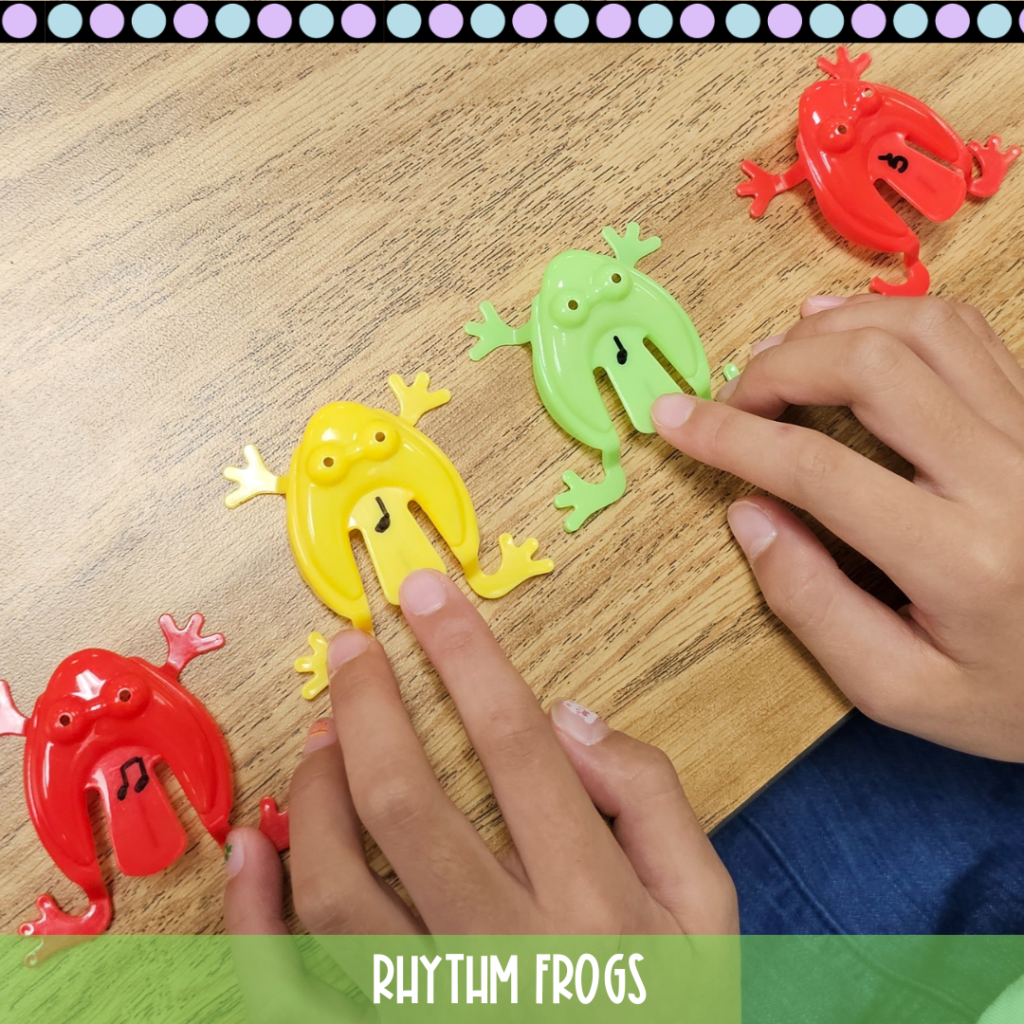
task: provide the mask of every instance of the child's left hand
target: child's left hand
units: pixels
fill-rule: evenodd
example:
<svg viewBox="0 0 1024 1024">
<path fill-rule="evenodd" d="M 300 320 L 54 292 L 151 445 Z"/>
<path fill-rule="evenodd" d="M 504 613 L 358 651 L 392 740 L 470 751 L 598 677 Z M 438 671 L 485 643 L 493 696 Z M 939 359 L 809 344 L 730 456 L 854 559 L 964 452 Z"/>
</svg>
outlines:
<svg viewBox="0 0 1024 1024">
<path fill-rule="evenodd" d="M 333 717 L 314 723 L 290 790 L 291 873 L 295 908 L 305 927 L 318 934 L 722 934 L 739 929 L 733 884 L 687 801 L 672 763 L 661 751 L 610 729 L 599 717 L 570 701 L 556 701 L 548 718 L 471 603 L 444 575 L 424 569 L 404 581 L 400 598 L 407 621 L 451 694 L 485 770 L 516 847 L 508 857 L 498 860 L 440 785 L 409 719 L 387 657 L 375 639 L 352 629 L 339 634 L 328 649 Z M 279 934 L 287 932 L 281 916 L 282 867 L 270 842 L 252 828 L 231 832 L 224 913 L 231 934 Z M 416 906 L 413 912 L 366 863 L 363 842 L 364 825 L 390 861 Z"/>
</svg>

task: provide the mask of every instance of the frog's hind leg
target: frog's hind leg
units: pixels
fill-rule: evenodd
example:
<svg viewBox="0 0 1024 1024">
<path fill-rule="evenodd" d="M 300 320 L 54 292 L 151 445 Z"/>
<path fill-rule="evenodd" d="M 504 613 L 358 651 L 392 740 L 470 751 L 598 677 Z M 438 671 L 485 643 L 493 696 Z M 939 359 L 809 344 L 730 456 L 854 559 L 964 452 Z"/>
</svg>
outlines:
<svg viewBox="0 0 1024 1024">
<path fill-rule="evenodd" d="M 1021 147 L 1013 146 L 1004 151 L 1002 147 L 1002 140 L 997 136 L 991 136 L 985 145 L 975 141 L 969 142 L 968 147 L 981 168 L 981 176 L 968 180 L 968 190 L 974 197 L 985 198 L 993 196 L 1001 186 L 1008 170 L 1014 161 L 1021 156 Z"/>
<path fill-rule="evenodd" d="M 917 297 L 926 295 L 930 285 L 930 274 L 927 268 L 920 260 L 920 247 L 916 237 L 912 245 L 903 253 L 907 276 L 907 280 L 901 284 L 891 284 L 878 277 L 873 279 L 870 286 L 871 290 L 883 295 L 909 297 Z"/>
<path fill-rule="evenodd" d="M 474 591 L 482 597 L 489 599 L 500 598 L 530 578 L 551 573 L 555 564 L 549 559 L 533 559 L 540 543 L 534 538 L 529 538 L 521 545 L 517 546 L 511 534 L 504 534 L 498 539 L 501 553 L 501 565 L 495 573 L 488 575 L 482 571 L 476 558 L 463 566 L 467 580 Z"/>
<path fill-rule="evenodd" d="M 622 467 L 620 447 L 616 436 L 615 442 L 602 450 L 602 466 L 606 477 L 599 483 L 590 483 L 583 480 L 574 472 L 570 471 L 563 474 L 563 481 L 569 489 L 555 497 L 554 504 L 559 509 L 570 508 L 574 509 L 565 520 L 564 527 L 567 532 L 577 532 L 591 516 L 619 500 L 625 493 L 627 483 L 625 473 Z"/>
</svg>

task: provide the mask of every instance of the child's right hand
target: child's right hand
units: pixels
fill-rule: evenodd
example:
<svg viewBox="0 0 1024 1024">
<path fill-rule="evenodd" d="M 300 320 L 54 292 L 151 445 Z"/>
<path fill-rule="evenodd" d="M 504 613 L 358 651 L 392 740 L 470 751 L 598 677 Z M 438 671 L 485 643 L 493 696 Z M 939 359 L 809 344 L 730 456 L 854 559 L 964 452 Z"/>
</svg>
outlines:
<svg viewBox="0 0 1024 1024">
<path fill-rule="evenodd" d="M 911 602 L 897 613 L 852 583 L 800 518 L 778 501 L 759 497 L 740 500 L 728 511 L 731 528 L 748 557 L 767 601 L 859 708 L 884 724 L 966 751 L 1007 761 L 1024 758 L 1024 372 L 976 308 L 934 299 L 863 297 L 849 300 L 808 300 L 802 321 L 782 336 L 755 345 L 748 368 L 711 403 L 686 395 L 666 395 L 655 404 L 654 417 L 663 438 L 688 455 L 743 478 L 806 511 L 887 573 Z M 847 405 L 862 423 L 917 469 L 913 480 L 904 479 L 816 431 L 775 421 L 789 405 Z"/>
</svg>

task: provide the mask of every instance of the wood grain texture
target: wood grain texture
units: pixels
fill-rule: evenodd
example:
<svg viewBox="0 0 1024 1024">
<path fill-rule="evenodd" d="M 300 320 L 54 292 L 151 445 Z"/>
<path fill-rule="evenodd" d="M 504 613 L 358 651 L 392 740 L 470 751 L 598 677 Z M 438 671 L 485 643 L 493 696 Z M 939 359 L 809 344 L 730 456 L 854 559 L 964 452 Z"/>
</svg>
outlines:
<svg viewBox="0 0 1024 1024">
<path fill-rule="evenodd" d="M 745 357 L 750 344 L 791 323 L 807 293 L 861 291 L 879 267 L 898 279 L 899 259 L 852 251 L 824 223 L 805 188 L 779 199 L 758 224 L 733 192 L 744 157 L 779 170 L 793 159 L 796 103 L 823 48 L 800 45 L 613 46 L 11 45 L 0 50 L 0 452 L 0 671 L 27 712 L 64 655 L 94 645 L 162 661 L 158 614 L 202 611 L 228 647 L 191 665 L 182 678 L 224 727 L 237 769 L 236 822 L 255 823 L 260 795 L 284 797 L 307 727 L 329 702 L 304 703 L 292 664 L 311 628 L 331 632 L 339 624 L 300 580 L 287 546 L 284 501 L 269 497 L 228 513 L 220 473 L 252 441 L 281 473 L 311 413 L 342 397 L 393 408 L 385 376 L 426 370 L 455 397 L 422 425 L 459 467 L 475 499 L 490 569 L 500 532 L 537 536 L 558 571 L 480 609 L 543 703 L 570 695 L 670 754 L 704 823 L 719 822 L 838 720 L 847 706 L 798 644 L 768 613 L 725 523 L 726 506 L 748 488 L 626 430 L 627 497 L 570 537 L 551 502 L 568 467 L 594 479 L 599 461 L 557 430 L 537 402 L 527 351 L 505 350 L 473 366 L 462 326 L 488 298 L 506 318 L 522 323 L 547 260 L 568 247 L 603 249 L 600 228 L 636 220 L 665 244 L 641 266 L 682 300 L 704 338 L 713 369 Z M 1020 343 L 1023 174 L 1015 171 L 995 200 L 969 204 L 947 225 L 918 224 L 937 290 L 975 302 L 1012 344 Z M 877 46 L 872 76 L 926 99 L 966 137 L 1024 140 L 1024 76 L 1009 76 L 1000 46 Z M 440 683 L 372 582 L 371 604 L 417 729 L 447 790 L 494 845 L 507 841 L 484 777 Z M 134 880 L 118 876 L 100 833 L 119 932 L 206 932 L 220 929 L 220 851 L 183 807 L 192 845 L 164 875 Z M 22 741 L 0 742 L 0 930 L 32 917 L 35 896 L 50 890 L 67 909 L 81 909 L 81 895 L 53 868 L 26 815 L 21 786 Z M 889 463 L 845 412 L 799 415 Z"/>
</svg>

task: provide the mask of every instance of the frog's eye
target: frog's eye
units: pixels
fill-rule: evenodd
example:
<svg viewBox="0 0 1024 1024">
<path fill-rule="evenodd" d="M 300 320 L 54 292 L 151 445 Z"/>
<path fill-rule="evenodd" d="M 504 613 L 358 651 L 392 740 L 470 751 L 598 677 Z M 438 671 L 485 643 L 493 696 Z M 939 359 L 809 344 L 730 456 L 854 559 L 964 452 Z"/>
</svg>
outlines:
<svg viewBox="0 0 1024 1024">
<path fill-rule="evenodd" d="M 384 422 L 374 422 L 367 427 L 362 447 L 368 457 L 379 460 L 388 458 L 395 454 L 400 445 L 400 438 L 397 430 Z"/>
<path fill-rule="evenodd" d="M 589 308 L 587 303 L 581 295 L 572 291 L 560 291 L 553 301 L 552 308 L 552 317 L 557 324 L 564 327 L 575 327 L 584 323 L 589 315 Z"/>
<path fill-rule="evenodd" d="M 872 87 L 867 87 L 861 91 L 857 104 L 857 108 L 860 113 L 867 114 L 873 113 L 881 108 L 882 102 L 882 98 Z"/>
<path fill-rule="evenodd" d="M 68 743 L 78 740 L 85 730 L 87 722 L 86 708 L 75 708 L 69 706 L 56 711 L 50 723 L 48 731 L 53 740 L 60 743 Z"/>
<path fill-rule="evenodd" d="M 856 132 L 848 120 L 836 120 L 823 123 L 818 130 L 821 143 L 824 149 L 834 152 L 843 152 L 850 149 L 856 141 Z"/>
<path fill-rule="evenodd" d="M 103 688 L 103 697 L 108 711 L 111 715 L 121 718 L 133 717 L 141 713 L 149 702 L 150 696 L 150 687 L 145 680 L 129 675 L 123 675 L 110 680 Z"/>
<path fill-rule="evenodd" d="M 632 290 L 632 278 L 628 270 L 616 268 L 609 273 L 600 281 L 600 290 L 603 298 L 615 300 L 623 298 Z"/>
<path fill-rule="evenodd" d="M 308 459 L 306 468 L 310 478 L 316 483 L 326 486 L 333 484 L 344 476 L 346 469 L 345 462 L 341 450 L 335 445 L 320 445 L 312 452 Z"/>
</svg>

